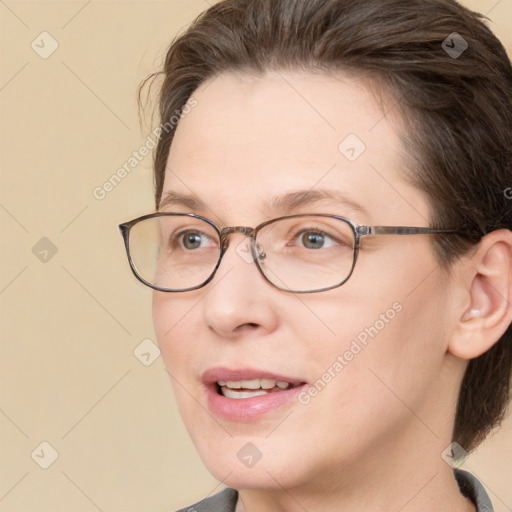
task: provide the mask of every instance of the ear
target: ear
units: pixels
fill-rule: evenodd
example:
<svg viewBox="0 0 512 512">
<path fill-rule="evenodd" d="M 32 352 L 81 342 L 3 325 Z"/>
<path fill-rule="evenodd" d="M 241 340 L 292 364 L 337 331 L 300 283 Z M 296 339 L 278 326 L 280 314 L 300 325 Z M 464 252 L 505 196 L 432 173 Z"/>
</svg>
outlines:
<svg viewBox="0 0 512 512">
<path fill-rule="evenodd" d="M 466 360 L 476 358 L 488 350 L 500 339 L 512 322 L 512 231 L 501 229 L 490 233 L 481 240 L 475 251 L 468 256 L 465 262 L 463 271 L 464 277 L 463 282 L 465 287 L 464 294 L 467 298 L 464 307 L 454 331 L 448 347 L 448 352 L 457 357 Z"/>
</svg>

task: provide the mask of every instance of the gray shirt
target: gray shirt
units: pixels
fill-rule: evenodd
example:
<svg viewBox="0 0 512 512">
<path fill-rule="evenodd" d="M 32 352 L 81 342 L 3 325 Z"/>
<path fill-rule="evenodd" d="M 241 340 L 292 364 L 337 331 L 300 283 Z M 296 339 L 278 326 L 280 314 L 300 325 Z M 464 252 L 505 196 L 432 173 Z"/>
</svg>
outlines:
<svg viewBox="0 0 512 512">
<path fill-rule="evenodd" d="M 475 505 L 478 512 L 493 512 L 493 507 L 489 497 L 481 483 L 471 473 L 461 470 L 455 470 L 455 476 L 460 489 L 461 493 L 472 501 Z M 189 507 L 182 509 L 176 512 L 234 512 L 238 498 L 238 492 L 232 488 L 227 488 L 219 493 L 211 497 L 205 499 Z"/>
</svg>

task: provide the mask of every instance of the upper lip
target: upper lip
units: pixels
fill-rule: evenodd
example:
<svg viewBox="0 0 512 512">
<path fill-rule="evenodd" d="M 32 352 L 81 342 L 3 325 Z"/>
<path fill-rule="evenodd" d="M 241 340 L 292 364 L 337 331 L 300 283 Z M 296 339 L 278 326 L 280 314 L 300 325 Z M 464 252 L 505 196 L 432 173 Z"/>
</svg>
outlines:
<svg viewBox="0 0 512 512">
<path fill-rule="evenodd" d="M 219 381 L 240 381 L 260 378 L 261 379 L 272 379 L 277 381 L 288 382 L 292 384 L 301 384 L 306 382 L 302 379 L 299 379 L 272 372 L 250 368 L 231 369 L 224 367 L 212 367 L 205 371 L 202 376 L 202 380 L 204 384 L 210 385 Z"/>
</svg>

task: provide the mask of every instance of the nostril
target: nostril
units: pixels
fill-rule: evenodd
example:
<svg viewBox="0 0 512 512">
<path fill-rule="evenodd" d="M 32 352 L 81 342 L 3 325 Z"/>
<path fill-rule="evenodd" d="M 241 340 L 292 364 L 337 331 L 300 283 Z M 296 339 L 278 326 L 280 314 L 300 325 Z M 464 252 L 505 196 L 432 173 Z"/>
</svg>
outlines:
<svg viewBox="0 0 512 512">
<path fill-rule="evenodd" d="M 239 337 L 248 334 L 252 333 L 257 332 L 260 327 L 261 326 L 257 323 L 247 322 L 249 323 L 243 323 L 239 325 L 232 330 L 230 334 L 234 337 Z"/>
<path fill-rule="evenodd" d="M 236 328 L 237 331 L 251 330 L 259 328 L 259 324 L 250 322 L 249 322 L 241 325 Z"/>
</svg>

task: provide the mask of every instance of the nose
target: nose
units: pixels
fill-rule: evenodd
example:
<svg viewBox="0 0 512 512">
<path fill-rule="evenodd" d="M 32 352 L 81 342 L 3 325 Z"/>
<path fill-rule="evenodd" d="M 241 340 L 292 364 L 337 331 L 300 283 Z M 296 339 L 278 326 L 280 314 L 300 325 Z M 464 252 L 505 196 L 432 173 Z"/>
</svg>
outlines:
<svg viewBox="0 0 512 512">
<path fill-rule="evenodd" d="M 236 338 L 251 332 L 260 335 L 268 334 L 274 331 L 279 324 L 277 301 L 281 292 L 266 281 L 259 271 L 252 257 L 249 238 L 238 234 L 231 234 L 230 242 L 214 278 L 205 288 L 205 295 L 202 301 L 203 317 L 208 328 L 223 338 Z"/>
</svg>

